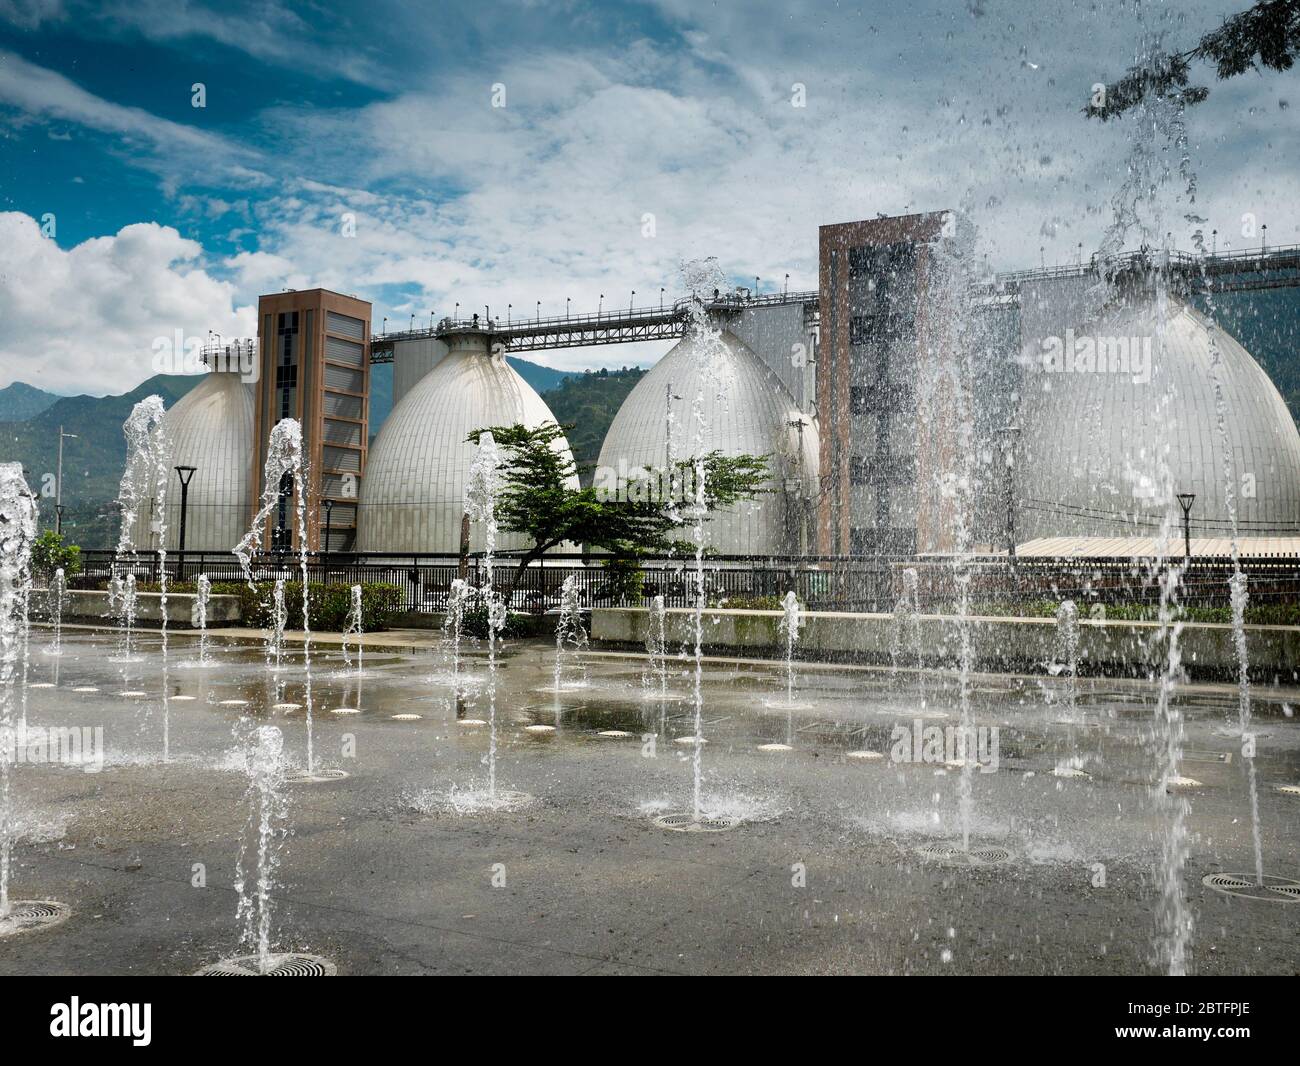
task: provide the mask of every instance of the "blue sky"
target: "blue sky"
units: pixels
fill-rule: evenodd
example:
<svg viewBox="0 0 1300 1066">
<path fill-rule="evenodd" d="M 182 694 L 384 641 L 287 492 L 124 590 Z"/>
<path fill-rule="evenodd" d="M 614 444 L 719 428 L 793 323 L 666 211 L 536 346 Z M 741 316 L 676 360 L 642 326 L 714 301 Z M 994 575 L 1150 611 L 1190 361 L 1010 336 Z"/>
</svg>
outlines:
<svg viewBox="0 0 1300 1066">
<path fill-rule="evenodd" d="M 0 0 L 0 241 L 8 247 L 0 287 L 0 386 L 19 379 L 57 391 L 121 392 L 148 375 L 157 336 L 250 333 L 258 293 L 321 284 L 373 300 L 377 325 L 490 304 L 497 314 L 574 309 L 657 301 L 661 285 L 674 294 L 681 261 L 713 254 L 737 281 L 815 288 L 817 225 L 885 213 L 962 207 L 979 227 L 981 251 L 999 269 L 1071 260 L 1099 243 L 1126 157 L 1125 126 L 1085 121 L 1079 112 L 1093 83 L 1118 76 L 1134 55 L 1138 21 L 1129 2 L 967 0 L 861 3 L 534 2 L 310 4 Z M 1268 224 L 1270 244 L 1299 240 L 1296 74 L 1266 74 L 1218 84 L 1189 118 L 1200 214 L 1228 240 L 1250 245 L 1242 219 Z M 1248 0 L 1145 4 L 1145 26 L 1184 47 Z M 545 361 L 562 368 L 654 361 L 663 345 L 549 352 Z M 205 85 L 206 107 L 192 107 L 192 84 Z M 1187 227 L 1173 221 L 1178 244 L 1189 245 Z M 39 230 L 45 215 L 54 217 L 53 239 Z"/>
</svg>

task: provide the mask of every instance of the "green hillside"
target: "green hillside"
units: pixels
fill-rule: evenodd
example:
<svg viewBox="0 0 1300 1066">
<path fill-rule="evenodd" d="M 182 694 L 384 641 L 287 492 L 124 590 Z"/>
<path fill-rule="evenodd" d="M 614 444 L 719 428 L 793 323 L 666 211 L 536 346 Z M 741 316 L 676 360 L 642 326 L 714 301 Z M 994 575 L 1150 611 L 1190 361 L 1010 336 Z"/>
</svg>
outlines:
<svg viewBox="0 0 1300 1066">
<path fill-rule="evenodd" d="M 621 404 L 646 371 L 635 367 L 616 370 L 601 369 L 569 377 L 554 388 L 543 393 L 543 397 L 560 424 L 574 424 L 574 428 L 568 431 L 568 439 L 579 467 L 595 463 L 610 425 Z M 583 472 L 583 483 L 589 483 L 592 475 L 590 470 Z"/>
<path fill-rule="evenodd" d="M 1256 359 L 1267 372 L 1287 403 L 1293 417 L 1300 427 L 1300 288 L 1279 288 L 1270 290 L 1217 294 L 1214 298 L 1217 319 Z M 1206 309 L 1204 299 L 1197 301 L 1202 310 Z"/>
<path fill-rule="evenodd" d="M 0 390 L 0 423 L 6 422 L 23 421 L 33 418 L 59 400 L 60 396 L 22 382 L 14 382 Z"/>
<path fill-rule="evenodd" d="M 115 499 L 126 455 L 122 425 L 135 403 L 156 392 L 169 407 L 199 381 L 203 375 L 183 376 L 158 375 L 149 379 L 127 394 L 107 397 L 79 396 L 61 398 L 30 420 L 0 423 L 0 461 L 22 462 L 29 484 L 41 494 L 42 523 L 54 524 L 53 486 L 57 460 L 59 426 L 77 437 L 65 441 L 63 491 L 65 527 L 87 544 L 96 544 L 104 522 L 99 515 L 105 503 Z M 93 539 L 87 535 L 87 525 L 96 535 Z"/>
</svg>

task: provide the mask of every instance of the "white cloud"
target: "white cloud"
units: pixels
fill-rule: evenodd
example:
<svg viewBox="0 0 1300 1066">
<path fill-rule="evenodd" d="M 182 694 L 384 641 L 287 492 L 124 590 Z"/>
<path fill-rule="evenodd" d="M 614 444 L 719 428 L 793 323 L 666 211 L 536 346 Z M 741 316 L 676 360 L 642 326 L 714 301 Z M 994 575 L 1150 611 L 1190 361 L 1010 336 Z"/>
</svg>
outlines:
<svg viewBox="0 0 1300 1066">
<path fill-rule="evenodd" d="M 633 287 L 642 306 L 674 295 L 679 261 L 714 254 L 739 282 L 761 276 L 764 290 L 815 288 L 818 225 L 875 215 L 964 207 L 981 229 L 982 249 L 998 270 L 1067 261 L 1096 247 L 1111 216 L 1109 200 L 1125 168 L 1126 127 L 1084 120 L 1080 110 L 1092 83 L 1121 74 L 1133 47 L 1134 26 L 1127 6 L 1045 3 L 1004 19 L 995 4 L 978 20 L 962 4 L 917 2 L 897 21 L 843 8 L 814 17 L 786 5 L 700 5 L 689 0 L 659 0 L 659 10 L 678 36 L 607 35 L 603 41 L 565 39 L 559 15 L 550 32 L 525 41 L 504 26 L 491 49 L 473 49 L 425 76 L 394 61 L 389 96 L 361 106 L 271 108 L 260 115 L 251 131 L 280 147 L 274 158 L 243 157 L 274 176 L 259 197 L 215 196 L 180 203 L 187 215 L 231 216 L 230 239 L 248 250 L 208 269 L 230 282 L 241 306 L 264 292 L 321 285 L 374 300 L 376 325 L 490 306 L 496 315 L 562 314 L 568 296 L 575 311 L 626 305 Z M 1189 113 L 1194 161 L 1202 174 L 1198 209 L 1226 238 L 1247 211 L 1268 222 L 1271 241 L 1297 240 L 1300 167 L 1261 165 L 1282 150 L 1300 110 L 1278 111 L 1282 74 L 1212 84 L 1212 100 Z M 176 124 L 90 97 L 57 76 L 36 68 L 19 106 L 164 145 Z M 561 350 L 538 357 L 566 369 L 653 358 L 661 346 Z M 1178 41 L 1202 32 L 1237 0 L 1204 0 L 1170 29 Z M 198 17 L 192 4 L 179 25 L 222 39 L 227 23 Z M 256 26 L 287 17 L 274 5 L 251 5 L 239 17 Z M 1166 216 L 1179 244 L 1189 243 L 1176 202 Z M 402 22 L 413 48 L 434 30 Z M 807 108 L 791 107 L 792 83 L 807 86 Z M 490 106 L 495 82 L 506 86 L 507 107 Z M 0 75 L 0 100 L 20 91 Z M 594 9 L 577 4 L 573 18 L 592 19 Z M 642 236 L 645 216 L 654 215 L 655 236 Z M 355 236 L 344 236 L 344 215 L 355 219 Z"/>
<path fill-rule="evenodd" d="M 252 335 L 256 328 L 255 307 L 235 307 L 233 285 L 213 278 L 199 263 L 201 248 L 170 228 L 151 223 L 127 225 L 114 236 L 94 238 L 65 251 L 42 235 L 34 219 L 19 212 L 0 213 L 0 246 L 6 249 L 3 283 L 0 287 L 0 386 L 19 380 L 58 393 L 120 394 L 154 373 L 154 343 L 159 337 L 171 340 L 179 329 L 185 337 L 205 337 L 210 328 L 227 337 Z"/>
</svg>

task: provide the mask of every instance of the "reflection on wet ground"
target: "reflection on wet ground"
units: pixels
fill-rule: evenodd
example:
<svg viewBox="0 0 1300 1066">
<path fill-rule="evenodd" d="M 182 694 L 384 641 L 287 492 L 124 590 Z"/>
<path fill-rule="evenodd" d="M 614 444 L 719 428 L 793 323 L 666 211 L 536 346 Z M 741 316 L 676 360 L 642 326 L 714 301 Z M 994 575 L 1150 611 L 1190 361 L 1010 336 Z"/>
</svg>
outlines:
<svg viewBox="0 0 1300 1066">
<path fill-rule="evenodd" d="M 1147 972 L 1160 818 L 1151 801 L 1155 760 L 1149 746 L 1155 689 L 1140 682 L 1084 678 L 1071 708 L 1060 678 L 980 675 L 971 682 L 972 723 L 981 733 L 972 835 L 1012 853 L 998 869 L 955 871 L 917 857 L 918 846 L 955 837 L 957 765 L 945 733 L 958 722 L 958 681 L 952 674 L 809 664 L 798 668 L 793 703 L 786 704 L 784 664 L 730 660 L 705 663 L 702 774 L 708 812 L 741 820 L 740 828 L 684 840 L 653 825 L 651 815 L 681 808 L 690 795 L 693 717 L 686 661 L 670 658 L 667 700 L 643 687 L 643 657 L 598 652 L 586 656 L 586 684 L 553 693 L 553 646 L 509 644 L 500 665 L 497 725 L 499 786 L 529 801 L 498 812 L 454 802 L 482 785 L 489 735 L 479 653 L 469 650 L 455 678 L 440 650 L 367 648 L 362 673 L 348 672 L 338 648 L 312 648 L 315 749 L 322 766 L 349 772 L 342 782 L 294 786 L 285 882 L 287 936 L 306 946 L 325 944 L 344 972 L 667 970 L 689 972 Z M 136 662 L 107 662 L 108 636 L 65 631 L 62 656 L 46 656 L 36 635 L 27 704 L 30 725 L 104 727 L 104 769 L 21 765 L 14 780 L 26 830 L 17 875 L 20 893 L 69 901 L 75 917 L 18 948 L 0 943 L 0 973 L 64 968 L 79 918 L 112 906 L 136 917 L 113 929 L 91 922 L 104 951 L 77 972 L 176 972 L 225 946 L 233 926 L 228 895 L 187 889 L 193 862 L 228 884 L 241 783 L 229 770 L 232 726 L 241 714 L 281 723 L 290 759 L 304 759 L 306 689 L 300 649 L 291 648 L 282 670 L 269 671 L 260 646 L 211 641 L 212 666 L 183 666 L 195 647 L 173 634 L 168 698 L 171 762 L 161 762 L 162 675 L 157 636 L 141 635 Z M 1300 956 L 1294 931 L 1300 908 L 1231 899 L 1202 887 L 1203 875 L 1250 868 L 1249 804 L 1232 686 L 1195 685 L 1178 694 L 1188 727 L 1180 775 L 1187 778 L 1194 846 L 1186 892 L 1198 917 L 1197 963 L 1203 972 L 1293 972 Z M 1260 688 L 1255 705 L 1265 869 L 1300 878 L 1300 805 L 1279 787 L 1300 784 L 1300 691 Z M 491 863 L 515 869 L 515 891 L 483 896 Z M 150 926 L 143 911 L 166 906 L 171 930 Z M 155 880 L 122 874 L 139 858 Z M 791 885 L 794 865 L 805 864 L 807 887 Z"/>
</svg>

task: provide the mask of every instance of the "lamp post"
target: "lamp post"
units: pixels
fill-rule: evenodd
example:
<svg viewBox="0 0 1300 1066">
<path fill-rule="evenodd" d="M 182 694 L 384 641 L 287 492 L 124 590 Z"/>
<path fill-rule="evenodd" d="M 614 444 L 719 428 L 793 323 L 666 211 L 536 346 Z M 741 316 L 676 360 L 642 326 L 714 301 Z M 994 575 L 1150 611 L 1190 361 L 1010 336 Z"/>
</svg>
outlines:
<svg viewBox="0 0 1300 1066">
<path fill-rule="evenodd" d="M 175 539 L 175 547 L 177 547 L 178 562 L 181 569 L 185 569 L 185 520 L 190 507 L 190 479 L 198 467 L 176 467 L 175 476 L 181 478 L 181 530 Z M 181 573 L 177 573 L 177 578 L 182 578 Z"/>
<path fill-rule="evenodd" d="M 1014 566 L 1016 562 L 1014 482 L 1014 455 L 1016 443 L 1020 432 L 1019 427 L 1009 424 L 998 431 L 1002 438 L 1005 473 L 1006 530 L 1009 564 Z"/>
<path fill-rule="evenodd" d="M 328 569 L 329 554 L 331 550 L 331 533 L 333 500 L 327 498 L 323 501 L 323 505 L 325 512 L 325 532 L 324 547 L 326 568 Z"/>
<path fill-rule="evenodd" d="M 61 534 L 62 506 L 61 498 L 63 454 L 63 442 L 65 438 L 76 439 L 78 435 L 64 432 L 62 425 L 59 426 L 59 435 L 56 478 L 56 534 Z"/>
<path fill-rule="evenodd" d="M 1196 497 L 1194 493 L 1179 493 L 1176 497 L 1183 511 L 1183 524 L 1185 556 L 1188 561 L 1191 557 L 1190 540 L 1190 511 Z"/>
</svg>

